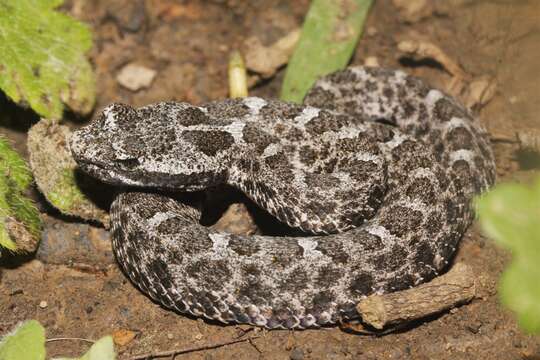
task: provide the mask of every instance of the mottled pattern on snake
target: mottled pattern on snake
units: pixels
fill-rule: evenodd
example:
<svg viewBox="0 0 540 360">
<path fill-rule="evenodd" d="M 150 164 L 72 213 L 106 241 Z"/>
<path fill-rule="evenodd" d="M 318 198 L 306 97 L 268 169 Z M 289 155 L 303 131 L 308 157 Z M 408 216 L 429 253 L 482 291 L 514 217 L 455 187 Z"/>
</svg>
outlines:
<svg viewBox="0 0 540 360">
<path fill-rule="evenodd" d="M 139 192 L 121 192 L 111 208 L 113 246 L 118 262 L 130 279 L 153 299 L 171 309 L 224 322 L 248 323 L 271 328 L 305 328 L 331 324 L 358 316 L 353 305 L 371 293 L 385 293 L 411 287 L 434 277 L 448 265 L 466 228 L 472 220 L 471 198 L 489 187 L 495 180 L 494 162 L 486 132 L 464 107 L 451 97 L 400 71 L 355 67 L 322 78 L 312 87 L 303 105 L 253 98 L 217 101 L 199 106 L 168 101 L 136 109 L 122 104 L 112 104 L 88 126 L 76 132 L 71 141 L 72 152 L 82 169 L 108 183 L 143 187 Z M 245 192 L 254 202 L 286 224 L 314 235 L 295 237 L 246 236 L 218 233 L 199 224 L 200 211 L 164 195 L 144 192 L 144 188 L 179 191 L 199 190 L 225 182 Z"/>
</svg>

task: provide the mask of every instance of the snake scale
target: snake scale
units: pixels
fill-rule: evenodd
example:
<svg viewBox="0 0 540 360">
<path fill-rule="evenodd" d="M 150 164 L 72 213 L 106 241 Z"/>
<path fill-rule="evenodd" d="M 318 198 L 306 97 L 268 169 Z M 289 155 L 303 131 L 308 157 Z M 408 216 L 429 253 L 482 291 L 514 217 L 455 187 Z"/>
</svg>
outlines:
<svg viewBox="0 0 540 360">
<path fill-rule="evenodd" d="M 415 286 L 436 276 L 448 265 L 464 232 L 473 219 L 470 199 L 488 188 L 495 181 L 495 165 L 487 133 L 463 106 L 446 94 L 401 71 L 378 68 L 350 67 L 317 80 L 301 105 L 254 97 L 218 101 L 196 106 L 181 102 L 163 102 L 136 109 L 125 104 L 111 104 L 91 123 L 75 132 L 69 144 L 80 169 L 105 182 L 127 187 L 115 199 L 111 208 L 113 249 L 121 268 L 142 291 L 169 309 L 227 323 L 247 323 L 270 328 L 301 328 L 318 327 L 357 317 L 355 303 L 369 294 L 391 292 Z M 306 236 L 248 236 L 219 233 L 200 224 L 200 211 L 164 193 L 202 190 L 226 183 L 242 191 L 264 210 L 292 228 L 300 229 Z"/>
</svg>

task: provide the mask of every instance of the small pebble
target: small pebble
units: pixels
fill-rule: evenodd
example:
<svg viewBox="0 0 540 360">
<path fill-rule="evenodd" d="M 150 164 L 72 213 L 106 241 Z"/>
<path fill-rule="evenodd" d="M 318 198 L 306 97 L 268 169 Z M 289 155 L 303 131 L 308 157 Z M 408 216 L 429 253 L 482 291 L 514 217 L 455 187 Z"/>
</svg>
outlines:
<svg viewBox="0 0 540 360">
<path fill-rule="evenodd" d="M 41 301 L 39 304 L 39 307 L 43 309 L 47 307 L 48 305 L 49 304 L 45 301 Z"/>
<path fill-rule="evenodd" d="M 482 324 L 480 321 L 476 321 L 476 322 L 471 323 L 467 325 L 466 324 L 466 328 L 472 333 L 475 334 L 479 333 L 481 326 L 482 328 Z"/>
<path fill-rule="evenodd" d="M 290 354 L 290 359 L 293 360 L 303 360 L 304 358 L 304 354 L 303 350 L 299 348 L 296 348 L 292 350 Z"/>
<path fill-rule="evenodd" d="M 168 332 L 167 337 L 170 341 L 171 340 L 174 338 L 173 334 L 169 333 Z"/>
<path fill-rule="evenodd" d="M 146 8 L 144 0 L 121 0 L 119 1 L 115 1 L 109 9 L 109 13 L 121 29 L 130 32 L 136 32 L 141 29 L 147 20 Z"/>
<path fill-rule="evenodd" d="M 369 36 L 373 36 L 377 34 L 377 29 L 374 27 L 371 26 L 367 28 L 367 35 Z"/>
<path fill-rule="evenodd" d="M 335 352 L 331 352 L 327 354 L 326 355 L 325 359 L 328 360 L 338 360 L 342 358 L 342 355 L 339 354 Z"/>
<path fill-rule="evenodd" d="M 402 359 L 406 356 L 405 355 L 401 349 L 395 348 L 393 349 L 391 349 L 387 354 L 388 358 L 391 359 Z"/>
<path fill-rule="evenodd" d="M 364 65 L 368 67 L 377 67 L 381 66 L 379 64 L 378 58 L 374 56 L 368 56 L 370 57 L 366 57 L 364 61 Z"/>
<path fill-rule="evenodd" d="M 21 289 L 17 289 L 13 291 L 10 294 L 10 296 L 13 296 L 22 294 L 25 292 Z"/>
<path fill-rule="evenodd" d="M 123 67 L 118 74 L 116 78 L 119 84 L 128 89 L 132 91 L 136 91 L 145 88 L 149 87 L 155 77 L 157 72 L 155 70 L 148 68 L 144 66 L 131 63 Z"/>
</svg>

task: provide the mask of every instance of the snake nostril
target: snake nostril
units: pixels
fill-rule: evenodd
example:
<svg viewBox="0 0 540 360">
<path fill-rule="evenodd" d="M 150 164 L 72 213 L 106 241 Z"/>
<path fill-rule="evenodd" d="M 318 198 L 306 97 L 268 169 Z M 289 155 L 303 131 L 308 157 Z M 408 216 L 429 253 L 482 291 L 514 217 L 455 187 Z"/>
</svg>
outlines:
<svg viewBox="0 0 540 360">
<path fill-rule="evenodd" d="M 382 124 L 387 125 L 394 127 L 397 127 L 397 123 L 395 119 L 393 118 L 387 119 L 389 118 L 376 118 L 374 121 L 374 122 Z"/>
</svg>

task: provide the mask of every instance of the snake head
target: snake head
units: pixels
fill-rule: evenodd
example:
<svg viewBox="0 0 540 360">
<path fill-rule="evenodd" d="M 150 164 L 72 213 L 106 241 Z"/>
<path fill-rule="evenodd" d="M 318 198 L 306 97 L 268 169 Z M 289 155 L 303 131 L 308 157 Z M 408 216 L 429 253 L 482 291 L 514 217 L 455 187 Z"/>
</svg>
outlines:
<svg viewBox="0 0 540 360">
<path fill-rule="evenodd" d="M 235 141 L 231 135 L 219 129 L 217 125 L 210 125 L 210 118 L 203 109 L 186 103 L 164 102 L 136 109 L 128 105 L 116 103 L 108 106 L 88 125 L 74 132 L 70 140 L 70 147 L 74 158 L 82 170 L 103 181 L 111 184 L 161 188 L 164 189 L 189 191 L 198 190 L 226 181 L 227 174 L 223 151 Z"/>
</svg>

